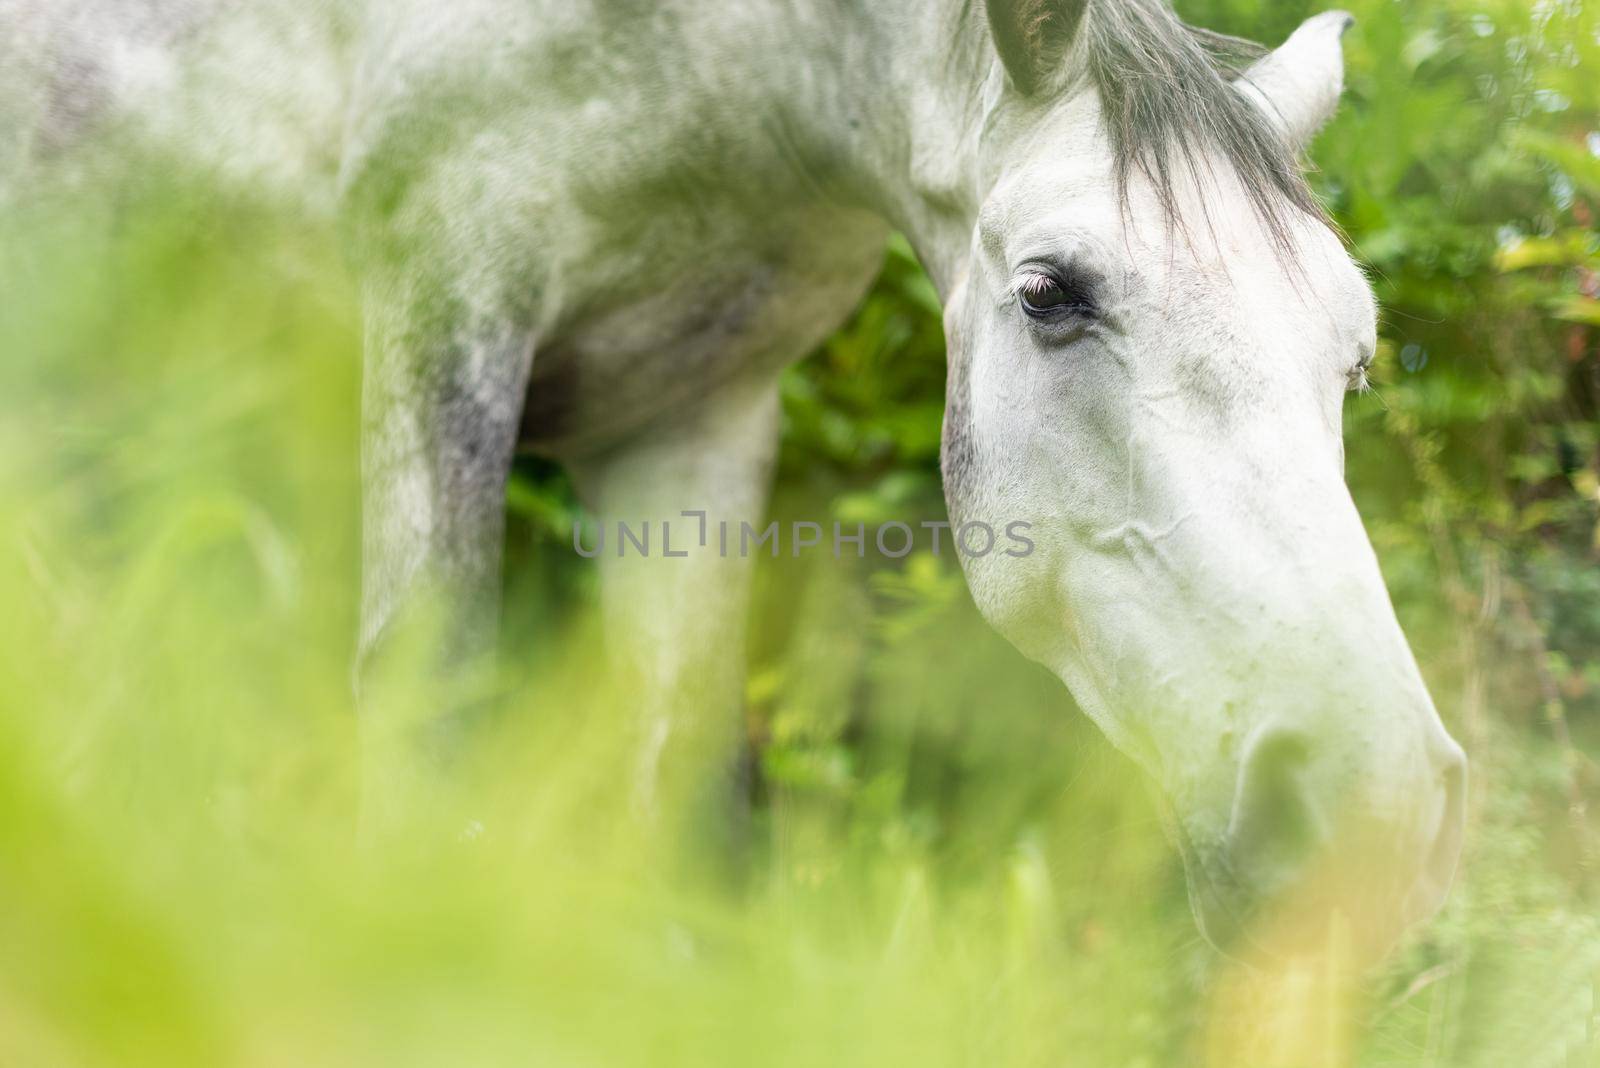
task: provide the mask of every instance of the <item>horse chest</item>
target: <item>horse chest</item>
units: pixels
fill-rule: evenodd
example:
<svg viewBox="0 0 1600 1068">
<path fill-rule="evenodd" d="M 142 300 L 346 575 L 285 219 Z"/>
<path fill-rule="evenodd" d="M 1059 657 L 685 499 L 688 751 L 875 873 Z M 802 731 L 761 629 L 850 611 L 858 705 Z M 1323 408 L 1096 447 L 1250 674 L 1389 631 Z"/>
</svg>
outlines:
<svg viewBox="0 0 1600 1068">
<path fill-rule="evenodd" d="M 556 455 L 603 447 L 693 407 L 727 383 L 753 376 L 769 378 L 819 345 L 856 306 L 880 265 L 885 234 L 881 223 L 864 215 L 835 216 L 831 219 L 799 218 L 781 241 L 765 240 L 755 249 L 688 247 L 678 255 L 648 256 L 651 285 L 641 288 L 602 282 L 580 302 L 580 309 L 556 336 L 543 340 L 535 356 L 522 424 L 524 444 Z"/>
</svg>

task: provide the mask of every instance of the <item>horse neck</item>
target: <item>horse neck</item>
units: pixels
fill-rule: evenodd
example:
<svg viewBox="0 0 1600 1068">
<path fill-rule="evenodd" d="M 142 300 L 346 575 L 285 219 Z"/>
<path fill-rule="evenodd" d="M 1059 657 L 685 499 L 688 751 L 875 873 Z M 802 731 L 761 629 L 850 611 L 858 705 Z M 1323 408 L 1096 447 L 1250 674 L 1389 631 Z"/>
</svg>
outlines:
<svg viewBox="0 0 1600 1068">
<path fill-rule="evenodd" d="M 825 28 L 825 36 L 802 62 L 823 65 L 837 82 L 837 97 L 805 118 L 818 127 L 812 135 L 829 160 L 847 160 L 844 186 L 849 196 L 907 235 L 942 293 L 949 290 L 967 256 L 982 191 L 978 149 L 999 88 L 998 66 L 990 43 L 982 4 L 969 0 L 877 0 L 867 4 L 828 0 L 815 0 L 825 8 L 813 22 Z"/>
</svg>

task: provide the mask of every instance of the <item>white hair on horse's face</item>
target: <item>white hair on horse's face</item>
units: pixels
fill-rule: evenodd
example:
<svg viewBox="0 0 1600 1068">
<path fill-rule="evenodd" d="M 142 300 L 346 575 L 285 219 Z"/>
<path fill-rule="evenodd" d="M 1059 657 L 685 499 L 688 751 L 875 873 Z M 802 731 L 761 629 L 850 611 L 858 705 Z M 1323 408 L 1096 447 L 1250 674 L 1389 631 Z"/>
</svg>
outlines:
<svg viewBox="0 0 1600 1068">
<path fill-rule="evenodd" d="M 1371 361 L 1377 335 L 1372 291 L 1302 182 L 1294 155 L 1338 99 L 1340 14 L 1322 15 L 1234 79 L 1217 51 L 1237 56 L 1243 47 L 1189 31 L 1160 3 L 1089 4 L 1061 25 L 1077 35 L 1057 47 L 1092 77 L 1055 83 L 1003 48 L 1012 92 L 996 105 L 988 170 L 996 177 L 980 209 L 966 271 L 946 304 L 951 366 L 944 460 L 953 521 L 1031 522 L 1038 550 L 1026 559 L 969 559 L 969 584 L 984 614 L 1026 654 L 1055 670 L 1109 737 L 1151 771 L 1171 806 L 1201 924 L 1221 943 L 1261 936 L 1256 909 L 1280 908 L 1290 941 L 1336 908 L 1353 914 L 1374 952 L 1408 920 L 1432 911 L 1449 882 L 1460 838 L 1462 754 L 1441 726 L 1404 639 L 1343 476 L 1342 396 Z M 1339 849 L 1361 875 L 1348 883 L 1326 879 L 1328 858 Z"/>
</svg>

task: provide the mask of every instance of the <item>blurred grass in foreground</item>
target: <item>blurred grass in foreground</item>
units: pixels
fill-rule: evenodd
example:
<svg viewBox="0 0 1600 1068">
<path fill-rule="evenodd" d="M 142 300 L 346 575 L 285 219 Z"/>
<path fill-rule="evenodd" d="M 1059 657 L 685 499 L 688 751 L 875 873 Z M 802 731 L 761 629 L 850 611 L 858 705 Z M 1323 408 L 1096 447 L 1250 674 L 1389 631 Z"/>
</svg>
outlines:
<svg viewBox="0 0 1600 1068">
<path fill-rule="evenodd" d="M 678 843 L 656 841 L 628 812 L 621 718 L 607 706 L 585 572 L 569 550 L 559 478 L 532 466 L 518 492 L 532 496 L 511 551 L 511 642 L 522 685 L 486 737 L 458 810 L 438 815 L 468 834 L 377 855 L 354 849 L 355 727 L 348 687 L 357 548 L 355 313 L 333 247 L 270 216 L 210 202 L 201 190 L 154 181 L 99 218 L 83 210 L 15 222 L 8 247 L 0 498 L 0 1063 L 21 1065 L 614 1064 L 1505 1064 L 1488 1050 L 1559 1051 L 1583 1026 L 1600 933 L 1565 878 L 1542 860 L 1538 786 L 1553 757 L 1523 738 L 1478 758 L 1507 789 L 1480 810 L 1468 878 L 1446 916 L 1378 980 L 1352 988 L 1309 966 L 1286 976 L 1253 977 L 1216 960 L 1194 935 L 1178 867 L 1140 780 L 1073 711 L 1055 682 L 1017 658 L 973 616 L 952 561 L 780 563 L 764 571 L 750 707 L 761 762 L 747 879 L 741 887 L 663 874 Z M 936 487 L 920 486 L 901 505 L 937 515 Z M 779 494 L 779 512 L 815 494 L 793 477 Z M 867 506 L 847 495 L 832 498 L 843 515 Z"/>
<path fill-rule="evenodd" d="M 1323 141 L 1324 183 L 1390 306 L 1378 397 L 1351 401 L 1350 475 L 1436 699 L 1474 759 L 1469 855 L 1451 904 L 1379 974 L 1352 981 L 1332 957 L 1266 976 L 1235 969 L 1200 943 L 1148 789 L 1041 671 L 1023 662 L 974 617 L 953 559 L 775 561 L 760 571 L 747 723 L 753 754 L 751 850 L 734 881 L 677 864 L 684 843 L 660 840 L 629 811 L 623 721 L 609 701 L 591 608 L 594 574 L 569 548 L 573 502 L 558 471 L 527 459 L 513 487 L 507 606 L 510 697 L 481 736 L 461 795 L 434 816 L 452 833 L 368 854 L 354 847 L 358 771 L 349 672 L 357 589 L 357 314 L 332 234 L 152 167 L 111 195 L 84 188 L 0 224 L 0 1065 L 1147 1065 L 1555 1065 L 1599 1063 L 1593 1032 L 1600 964 L 1592 824 L 1597 605 L 1587 471 L 1600 470 L 1591 403 L 1575 384 L 1596 356 L 1572 298 L 1594 254 L 1575 189 L 1562 207 L 1546 155 L 1501 149 L 1537 124 L 1482 104 L 1448 129 L 1428 118 L 1497 65 L 1505 39 L 1534 17 L 1521 7 L 1442 3 L 1402 16 L 1372 8 L 1352 54 L 1353 111 Z M 944 373 L 930 291 L 903 248 L 895 248 L 874 297 L 822 353 L 785 381 L 786 436 L 776 515 L 858 522 L 942 517 L 935 462 Z M 1258 4 L 1184 4 L 1196 20 L 1265 36 Z M 1364 123 L 1403 104 L 1410 124 L 1376 139 Z M 1570 107 L 1545 124 L 1580 120 L 1584 86 L 1559 82 Z M 1447 169 L 1462 153 L 1487 160 L 1465 177 Z M 1558 91 L 1533 77 L 1502 92 Z"/>
</svg>

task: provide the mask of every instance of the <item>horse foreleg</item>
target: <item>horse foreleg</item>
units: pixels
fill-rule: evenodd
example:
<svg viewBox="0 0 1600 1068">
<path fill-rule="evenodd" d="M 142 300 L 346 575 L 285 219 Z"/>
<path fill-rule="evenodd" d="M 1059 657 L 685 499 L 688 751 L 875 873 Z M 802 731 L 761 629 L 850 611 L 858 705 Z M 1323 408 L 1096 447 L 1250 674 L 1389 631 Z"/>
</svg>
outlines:
<svg viewBox="0 0 1600 1068">
<path fill-rule="evenodd" d="M 375 285 L 368 295 L 363 390 L 363 583 L 357 673 L 362 755 L 362 825 L 364 837 L 383 836 L 415 814 L 434 812 L 464 711 L 488 695 L 498 626 L 505 493 L 532 356 L 532 335 L 503 322 L 420 322 L 420 303 L 397 300 Z"/>
<path fill-rule="evenodd" d="M 652 429 L 630 444 L 569 464 L 587 506 L 615 537 L 619 520 L 636 530 L 648 520 L 653 540 L 647 554 L 611 541 L 600 559 L 602 608 L 608 657 L 626 681 L 635 739 L 631 791 L 648 824 L 668 832 L 663 840 L 679 840 L 671 831 L 687 828 L 697 841 L 733 828 L 740 805 L 734 771 L 742 723 L 745 627 L 753 561 L 740 553 L 740 524 L 756 525 L 764 511 L 776 449 L 779 407 L 775 384 L 765 379 L 726 388 L 667 426 Z"/>
</svg>

